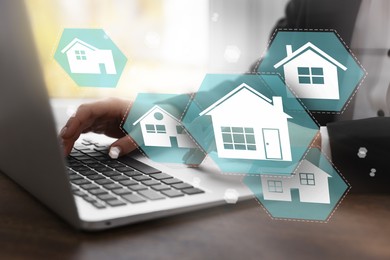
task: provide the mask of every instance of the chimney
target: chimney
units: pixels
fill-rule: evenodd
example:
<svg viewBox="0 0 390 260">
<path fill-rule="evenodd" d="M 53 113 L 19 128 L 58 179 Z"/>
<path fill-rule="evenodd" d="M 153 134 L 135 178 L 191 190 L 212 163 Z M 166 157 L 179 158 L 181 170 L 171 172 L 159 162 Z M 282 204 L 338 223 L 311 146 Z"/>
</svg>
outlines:
<svg viewBox="0 0 390 260">
<path fill-rule="evenodd" d="M 290 56 L 292 53 L 292 46 L 290 45 L 286 45 L 286 48 L 287 56 Z"/>
<path fill-rule="evenodd" d="M 283 108 L 282 97 L 278 96 L 274 96 L 272 97 L 273 101 L 273 105 L 276 111 L 284 112 Z"/>
</svg>

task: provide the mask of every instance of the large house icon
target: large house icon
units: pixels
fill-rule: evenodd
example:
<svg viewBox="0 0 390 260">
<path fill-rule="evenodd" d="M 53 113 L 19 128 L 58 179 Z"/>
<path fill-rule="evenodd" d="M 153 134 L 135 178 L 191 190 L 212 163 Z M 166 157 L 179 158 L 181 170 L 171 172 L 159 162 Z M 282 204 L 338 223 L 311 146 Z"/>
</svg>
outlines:
<svg viewBox="0 0 390 260">
<path fill-rule="evenodd" d="M 330 204 L 329 186 L 328 179 L 330 175 L 307 160 L 303 160 L 297 169 L 296 174 L 288 178 L 283 178 L 276 176 L 262 175 L 261 178 L 262 187 L 264 200 L 287 201 L 292 201 L 292 192 L 298 192 L 300 202 Z"/>
<path fill-rule="evenodd" d="M 316 46 L 310 42 L 308 42 L 293 52 L 291 45 L 286 45 L 287 56 L 273 66 L 276 69 L 283 65 L 285 81 L 289 85 L 299 98 L 324 99 L 339 99 L 339 84 L 337 68 L 341 68 L 344 72 L 347 68 Z"/>
<path fill-rule="evenodd" d="M 271 100 L 246 84 L 243 83 L 230 92 L 203 111 L 198 115 L 210 115 L 212 118 L 212 122 L 218 157 L 223 158 L 251 159 L 264 160 L 290 161 L 292 160 L 287 119 L 292 118 L 284 112 L 282 100 L 281 96 L 274 96 Z"/>
<path fill-rule="evenodd" d="M 196 146 L 193 140 L 189 136 L 185 130 L 180 122 L 175 117 L 159 106 L 155 105 L 144 114 L 137 120 L 133 124 L 135 127 L 139 122 L 141 129 L 143 139 L 145 146 L 169 147 L 184 148 L 195 148 Z"/>
<path fill-rule="evenodd" d="M 101 50 L 75 37 L 72 41 L 61 50 L 61 53 L 66 53 L 71 73 L 90 74 L 117 74 L 116 70 L 112 52 L 111 50 Z"/>
</svg>

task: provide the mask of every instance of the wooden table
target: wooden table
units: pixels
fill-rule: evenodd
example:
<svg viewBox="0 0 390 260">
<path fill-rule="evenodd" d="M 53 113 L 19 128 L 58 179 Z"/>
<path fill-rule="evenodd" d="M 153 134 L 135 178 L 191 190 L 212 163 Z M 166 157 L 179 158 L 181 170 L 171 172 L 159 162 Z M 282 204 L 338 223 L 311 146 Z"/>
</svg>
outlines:
<svg viewBox="0 0 390 260">
<path fill-rule="evenodd" d="M 390 259 L 390 195 L 363 195 L 349 194 L 327 224 L 272 220 L 255 201 L 248 201 L 234 205 L 228 205 L 157 220 L 97 233 L 87 233 L 74 230 L 1 173 L 0 176 L 0 259 L 206 259 L 345 259 Z"/>
</svg>

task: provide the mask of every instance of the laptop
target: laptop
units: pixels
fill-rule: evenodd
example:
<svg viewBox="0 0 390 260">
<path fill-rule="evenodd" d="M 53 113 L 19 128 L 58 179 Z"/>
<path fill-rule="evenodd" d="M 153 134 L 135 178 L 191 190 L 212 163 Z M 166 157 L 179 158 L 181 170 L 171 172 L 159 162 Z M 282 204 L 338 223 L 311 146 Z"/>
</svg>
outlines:
<svg viewBox="0 0 390 260">
<path fill-rule="evenodd" d="M 64 157 L 57 136 L 57 130 L 43 76 L 43 71 L 38 59 L 24 1 L 0 1 L 0 72 L 1 84 L 0 107 L 0 170 L 63 219 L 77 229 L 90 230 L 100 230 L 219 205 L 226 204 L 225 196 L 227 191 L 235 190 L 239 201 L 252 198 L 251 191 L 241 182 L 242 176 L 230 176 L 222 174 L 212 162 L 206 159 L 199 168 L 191 168 L 181 165 L 167 165 L 154 162 L 138 153 L 114 160 L 107 156 L 107 145 L 113 140 L 97 135 L 85 135 L 77 142 L 69 158 Z"/>
</svg>

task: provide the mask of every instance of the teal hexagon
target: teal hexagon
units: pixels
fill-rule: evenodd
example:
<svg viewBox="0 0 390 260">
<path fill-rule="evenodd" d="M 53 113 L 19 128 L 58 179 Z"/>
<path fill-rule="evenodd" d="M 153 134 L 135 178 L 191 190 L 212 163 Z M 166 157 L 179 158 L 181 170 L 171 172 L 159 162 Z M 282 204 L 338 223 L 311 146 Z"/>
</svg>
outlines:
<svg viewBox="0 0 390 260">
<path fill-rule="evenodd" d="M 330 111 L 337 113 L 343 111 L 347 105 L 366 74 L 365 70 L 356 59 L 337 33 L 331 30 L 321 31 L 286 30 L 280 29 L 275 33 L 266 53 L 261 60 L 257 70 L 260 72 L 272 72 L 281 74 L 289 86 L 303 102 L 310 111 Z"/>
<path fill-rule="evenodd" d="M 191 96 L 187 95 L 143 93 L 137 94 L 137 96 L 123 124 L 122 128 L 137 144 L 143 153 L 151 159 L 157 162 L 168 163 L 175 163 L 195 165 L 199 165 L 205 157 L 205 153 L 200 148 L 188 133 L 181 123 L 182 116 L 189 102 Z"/>
<path fill-rule="evenodd" d="M 124 55 L 104 31 L 103 29 L 94 29 L 66 28 L 63 32 L 54 56 L 55 59 L 60 65 L 75 82 L 78 86 L 101 87 L 113 88 L 116 87 L 128 59 Z"/>
<path fill-rule="evenodd" d="M 319 128 L 299 100 L 295 98 L 278 75 L 268 74 L 207 74 L 198 91 L 191 102 L 183 118 L 183 123 L 187 130 L 202 148 L 208 154 L 224 173 L 253 174 L 286 174 L 290 176 L 316 136 Z M 245 98 L 240 98 L 244 92 Z"/>
<path fill-rule="evenodd" d="M 350 188 L 349 185 L 334 167 L 330 161 L 316 148 L 312 148 L 302 162 L 297 168 L 294 175 L 289 177 L 264 175 L 260 176 L 246 176 L 244 182 L 251 190 L 259 201 L 273 218 L 278 219 L 291 219 L 311 221 L 328 221 L 330 217 Z"/>
</svg>

